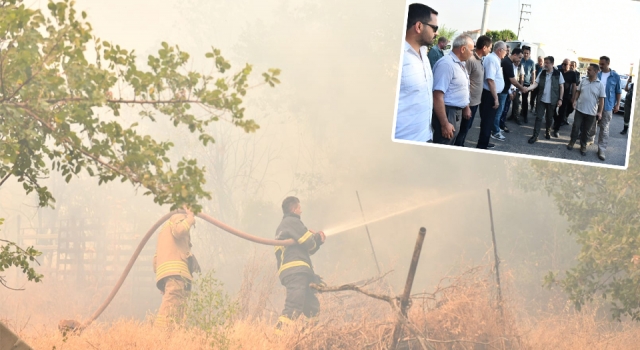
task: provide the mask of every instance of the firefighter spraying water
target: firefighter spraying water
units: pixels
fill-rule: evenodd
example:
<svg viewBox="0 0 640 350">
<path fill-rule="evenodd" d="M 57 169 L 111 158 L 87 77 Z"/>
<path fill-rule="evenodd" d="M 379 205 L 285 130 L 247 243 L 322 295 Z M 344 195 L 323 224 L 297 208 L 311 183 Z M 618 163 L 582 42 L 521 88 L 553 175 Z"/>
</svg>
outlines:
<svg viewBox="0 0 640 350">
<path fill-rule="evenodd" d="M 303 314 L 308 318 L 314 317 L 318 314 L 320 305 L 314 291 L 310 287 L 310 283 L 323 284 L 322 279 L 314 273 L 313 266 L 310 256 L 317 252 L 325 240 L 325 235 L 322 231 L 316 232 L 307 229 L 301 220 L 302 207 L 298 198 L 294 197 L 286 197 L 282 204 L 282 208 L 284 216 L 276 231 L 276 240 L 294 239 L 298 244 L 287 247 L 283 246 L 276 246 L 275 252 L 279 277 L 282 285 L 286 287 L 286 296 L 285 305 L 276 328 L 279 334 L 284 327 Z"/>
<path fill-rule="evenodd" d="M 303 314 L 308 317 L 314 317 L 319 311 L 319 303 L 313 292 L 309 287 L 310 283 L 324 285 L 322 279 L 314 273 L 310 255 L 316 252 L 325 241 L 325 237 L 341 233 L 425 207 L 439 204 L 468 194 L 462 193 L 422 203 L 368 220 L 337 225 L 326 230 L 315 232 L 307 229 L 300 219 L 301 209 L 300 201 L 295 197 L 289 197 L 284 200 L 282 206 L 284 217 L 276 233 L 276 239 L 268 239 L 255 236 L 232 227 L 204 213 L 194 214 L 187 208 L 169 213 L 160 218 L 147 232 L 135 250 L 123 272 L 103 304 L 84 322 L 73 320 L 62 320 L 59 324 L 59 330 L 80 333 L 101 315 L 115 297 L 145 245 L 154 233 L 162 226 L 154 266 L 157 286 L 163 294 L 163 300 L 156 321 L 156 326 L 165 326 L 171 317 L 182 317 L 181 309 L 193 278 L 191 274 L 199 268 L 191 252 L 191 241 L 189 230 L 194 224 L 197 217 L 221 229 L 238 237 L 258 244 L 275 246 L 278 274 L 282 283 L 287 289 L 287 300 L 277 327 Z"/>
</svg>

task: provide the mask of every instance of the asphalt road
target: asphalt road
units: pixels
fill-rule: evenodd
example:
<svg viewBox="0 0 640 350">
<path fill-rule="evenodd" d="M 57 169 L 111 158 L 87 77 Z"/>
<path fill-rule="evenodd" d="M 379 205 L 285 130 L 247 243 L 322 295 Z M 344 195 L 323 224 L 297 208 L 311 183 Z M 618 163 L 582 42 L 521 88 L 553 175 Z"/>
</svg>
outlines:
<svg viewBox="0 0 640 350">
<path fill-rule="evenodd" d="M 569 125 L 561 126 L 558 138 L 545 139 L 544 122 L 537 142 L 531 145 L 527 142 L 533 133 L 533 128 L 535 120 L 535 114 L 530 110 L 527 124 L 518 125 L 513 121 L 507 121 L 507 126 L 510 132 L 504 134 L 507 140 L 499 141 L 491 138 L 490 142 L 496 145 L 489 150 L 495 151 L 549 157 L 602 164 L 625 166 L 627 147 L 629 134 L 625 135 L 619 134 L 624 125 L 623 113 L 614 114 L 610 126 L 609 141 L 605 155 L 605 161 L 601 161 L 597 156 L 597 144 L 588 146 L 586 155 L 582 156 L 579 151 L 579 140 L 572 151 L 567 150 L 566 146 L 569 142 L 574 112 L 568 118 Z M 475 148 L 480 130 L 480 116 L 478 111 L 474 119 L 473 125 L 466 138 L 465 147 Z"/>
</svg>

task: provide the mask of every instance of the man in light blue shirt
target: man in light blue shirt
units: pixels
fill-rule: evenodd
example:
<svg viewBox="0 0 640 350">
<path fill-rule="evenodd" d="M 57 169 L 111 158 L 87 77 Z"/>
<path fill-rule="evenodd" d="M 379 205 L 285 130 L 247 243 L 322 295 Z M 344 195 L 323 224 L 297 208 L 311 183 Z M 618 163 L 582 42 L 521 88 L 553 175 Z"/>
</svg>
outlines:
<svg viewBox="0 0 640 350">
<path fill-rule="evenodd" d="M 501 66 L 501 59 L 505 57 L 507 47 L 505 41 L 499 41 L 494 44 L 492 53 L 485 57 L 483 61 L 484 75 L 483 89 L 481 97 L 480 112 L 481 121 L 480 128 L 480 133 L 476 147 L 482 149 L 487 149 L 489 142 L 492 129 L 495 121 L 497 109 L 500 105 L 498 95 L 504 88 L 504 83 L 503 72 Z"/>
<path fill-rule="evenodd" d="M 434 143 L 453 145 L 460 128 L 462 118 L 469 119 L 472 113 L 469 106 L 470 98 L 470 82 L 465 63 L 473 54 L 474 43 L 471 37 L 463 34 L 457 37 L 453 42 L 452 51 L 436 63 L 434 67 L 434 83 L 433 90 L 434 112 L 435 116 L 432 121 L 434 136 Z"/>
<path fill-rule="evenodd" d="M 432 73 L 426 53 L 426 46 L 432 44 L 437 34 L 437 12 L 426 5 L 412 3 L 409 7 L 402 63 L 402 69 L 400 73 L 400 87 L 398 93 L 397 110 L 394 122 L 393 139 L 423 142 L 432 142 L 432 137 L 431 123 L 433 104 L 432 96 L 433 78 Z"/>
<path fill-rule="evenodd" d="M 609 128 L 613 113 L 618 113 L 620 104 L 622 91 L 620 80 L 620 76 L 614 70 L 610 69 L 610 58 L 606 56 L 601 56 L 599 63 L 600 71 L 598 74 L 598 78 L 605 87 L 606 97 L 604 103 L 604 109 L 602 114 L 602 118 L 594 122 L 588 134 L 589 144 L 595 142 L 596 131 L 596 127 L 598 132 L 598 158 L 603 161 L 605 160 L 605 152 L 608 144 L 609 134 Z"/>
</svg>

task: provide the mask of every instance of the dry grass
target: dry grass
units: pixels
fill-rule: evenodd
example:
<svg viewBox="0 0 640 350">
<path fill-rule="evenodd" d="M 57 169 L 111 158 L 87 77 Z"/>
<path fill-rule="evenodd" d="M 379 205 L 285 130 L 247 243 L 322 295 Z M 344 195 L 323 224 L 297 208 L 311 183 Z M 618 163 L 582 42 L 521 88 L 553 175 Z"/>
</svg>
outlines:
<svg viewBox="0 0 640 350">
<path fill-rule="evenodd" d="M 599 315 L 594 308 L 578 313 L 566 304 L 560 308 L 550 305 L 546 310 L 535 315 L 524 315 L 509 296 L 514 294 L 505 288 L 504 317 L 496 306 L 495 287 L 490 269 L 477 266 L 458 276 L 443 279 L 434 292 L 415 294 L 409 313 L 410 321 L 429 342 L 432 349 L 521 349 L 526 350 L 551 349 L 635 349 L 640 343 L 640 328 L 633 323 L 625 322 L 621 323 L 611 322 Z M 238 298 L 244 305 L 226 335 L 231 341 L 233 349 L 387 349 L 396 320 L 387 303 L 353 292 L 326 293 L 321 295 L 322 313 L 315 324 L 301 319 L 281 336 L 275 335 L 273 327 L 277 313 L 274 306 L 269 304 L 276 279 L 255 277 L 263 275 L 258 264 L 252 264 L 245 273 L 245 281 Z M 55 350 L 98 349 L 210 349 L 211 341 L 204 332 L 194 329 L 174 329 L 167 332 L 154 329 L 149 321 L 119 320 L 112 323 L 97 324 L 87 329 L 82 335 L 64 337 L 55 329 L 56 324 L 22 327 L 14 327 L 26 341 L 36 349 Z M 404 332 L 405 348 L 420 349 L 414 334 Z M 385 289 L 380 284 L 366 287 L 373 292 L 384 293 Z M 511 282 L 507 273 L 504 278 L 507 288 Z"/>
</svg>

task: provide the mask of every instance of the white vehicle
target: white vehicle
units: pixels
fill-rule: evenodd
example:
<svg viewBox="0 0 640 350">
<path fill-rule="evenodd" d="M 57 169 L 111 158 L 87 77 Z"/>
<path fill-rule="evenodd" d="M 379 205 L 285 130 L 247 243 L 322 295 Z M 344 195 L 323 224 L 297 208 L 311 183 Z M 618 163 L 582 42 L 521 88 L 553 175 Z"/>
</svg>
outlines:
<svg viewBox="0 0 640 350">
<path fill-rule="evenodd" d="M 542 56 L 543 58 L 547 56 L 542 48 L 540 43 L 536 43 L 521 41 L 508 41 L 506 43 L 510 50 L 511 51 L 516 48 L 522 49 L 523 46 L 527 46 L 531 48 L 531 58 L 537 63 L 537 57 Z"/>
</svg>

